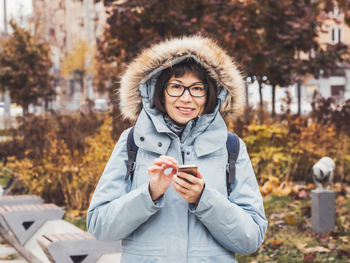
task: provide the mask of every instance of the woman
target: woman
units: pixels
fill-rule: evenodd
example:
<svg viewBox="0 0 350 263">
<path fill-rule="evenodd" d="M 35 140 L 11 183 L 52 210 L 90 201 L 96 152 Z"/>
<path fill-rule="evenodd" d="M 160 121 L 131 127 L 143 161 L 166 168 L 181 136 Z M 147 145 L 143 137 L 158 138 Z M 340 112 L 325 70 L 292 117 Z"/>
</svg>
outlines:
<svg viewBox="0 0 350 263">
<path fill-rule="evenodd" d="M 226 181 L 227 150 L 226 146 L 227 130 L 223 117 L 227 117 L 238 110 L 244 98 L 244 88 L 242 78 L 232 59 L 211 39 L 196 36 L 166 41 L 143 51 L 129 66 L 122 78 L 120 91 L 121 109 L 125 117 L 136 121 L 134 132 L 134 140 L 138 148 L 135 172 L 132 180 L 126 179 L 127 167 L 127 139 L 130 129 L 123 132 L 114 150 L 93 195 L 87 217 L 87 230 L 101 240 L 122 240 L 122 262 L 236 262 L 234 253 L 251 253 L 257 250 L 263 241 L 267 225 L 261 196 L 244 142 L 239 139 L 240 149 L 236 165 L 236 178 L 228 197 Z M 197 176 L 177 171 L 179 164 L 194 164 L 198 166 Z"/>
</svg>

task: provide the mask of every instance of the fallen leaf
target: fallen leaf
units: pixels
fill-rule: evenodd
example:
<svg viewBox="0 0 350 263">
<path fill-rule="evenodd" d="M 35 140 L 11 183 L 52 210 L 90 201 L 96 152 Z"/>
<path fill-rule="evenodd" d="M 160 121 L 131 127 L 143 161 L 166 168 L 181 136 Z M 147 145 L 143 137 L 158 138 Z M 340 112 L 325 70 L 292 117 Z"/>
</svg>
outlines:
<svg viewBox="0 0 350 263">
<path fill-rule="evenodd" d="M 293 193 L 297 194 L 298 192 L 304 189 L 307 189 L 307 186 L 305 185 L 299 184 L 295 184 L 292 189 Z"/>
<path fill-rule="evenodd" d="M 340 203 L 344 203 L 346 201 L 344 196 L 338 196 L 336 200 L 338 204 Z"/>
<path fill-rule="evenodd" d="M 275 239 L 271 241 L 270 246 L 275 249 L 279 247 L 283 244 L 283 241 L 281 240 Z"/>
<path fill-rule="evenodd" d="M 349 236 L 340 236 L 339 238 L 342 242 L 347 243 L 349 243 Z"/>
<path fill-rule="evenodd" d="M 307 199 L 309 196 L 308 192 L 304 189 L 303 189 L 299 191 L 297 195 L 298 198 L 301 199 Z"/>
<path fill-rule="evenodd" d="M 284 217 L 285 222 L 290 225 L 295 225 L 297 224 L 297 220 L 295 216 L 288 215 Z"/>
<path fill-rule="evenodd" d="M 306 248 L 307 244 L 308 243 L 304 243 L 298 242 L 296 244 L 297 249 L 302 250 L 304 250 Z"/>
<path fill-rule="evenodd" d="M 330 241 L 328 244 L 328 248 L 332 250 L 336 249 L 336 242 L 334 241 Z"/>
<path fill-rule="evenodd" d="M 280 219 L 284 217 L 284 213 L 274 213 L 270 215 L 269 218 L 272 219 L 276 218 Z"/>
<path fill-rule="evenodd" d="M 345 189 L 345 190 L 349 195 L 350 193 L 350 186 L 346 186 Z"/>
<path fill-rule="evenodd" d="M 309 190 L 314 189 L 317 187 L 313 184 L 311 183 L 310 183 L 309 183 L 306 185 L 307 189 L 311 189 Z"/>
<path fill-rule="evenodd" d="M 284 183 L 282 184 L 278 187 L 279 188 L 274 189 L 273 193 L 280 196 L 285 196 L 289 195 L 292 191 L 292 187 L 288 186 L 288 185 Z"/>
<path fill-rule="evenodd" d="M 270 176 L 268 180 L 268 182 L 267 180 L 261 188 L 260 186 L 260 192 L 265 195 L 268 194 L 272 193 L 279 185 L 279 181 L 280 182 L 278 178 L 273 176 Z"/>
<path fill-rule="evenodd" d="M 319 252 L 323 252 L 327 253 L 331 251 L 330 249 L 324 247 L 318 246 L 314 247 L 304 249 L 304 252 L 307 253 Z"/>
<path fill-rule="evenodd" d="M 282 244 L 283 242 L 283 241 L 275 239 L 276 240 L 274 240 L 270 243 L 273 243 L 271 244 L 277 246 Z"/>
<path fill-rule="evenodd" d="M 281 220 L 277 220 L 279 221 L 275 221 L 274 224 L 280 226 L 280 227 L 284 225 L 285 225 L 285 221 Z"/>
<path fill-rule="evenodd" d="M 342 184 L 338 183 L 334 183 L 336 184 L 333 184 L 333 189 L 335 189 L 335 191 L 340 192 L 342 188 Z"/>
</svg>

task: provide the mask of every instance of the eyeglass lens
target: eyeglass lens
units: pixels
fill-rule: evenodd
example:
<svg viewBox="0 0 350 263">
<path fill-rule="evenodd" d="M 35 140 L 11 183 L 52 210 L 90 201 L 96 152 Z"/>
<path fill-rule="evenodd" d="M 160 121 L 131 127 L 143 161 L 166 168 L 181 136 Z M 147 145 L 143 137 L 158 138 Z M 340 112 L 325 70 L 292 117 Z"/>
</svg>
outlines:
<svg viewBox="0 0 350 263">
<path fill-rule="evenodd" d="M 189 90 L 190 95 L 194 97 L 202 97 L 206 95 L 206 89 L 205 85 L 201 84 L 192 84 L 191 86 L 187 86 L 187 87 L 180 84 L 174 83 L 167 83 L 166 86 L 166 88 L 168 95 L 177 97 L 182 96 L 186 89 Z"/>
</svg>

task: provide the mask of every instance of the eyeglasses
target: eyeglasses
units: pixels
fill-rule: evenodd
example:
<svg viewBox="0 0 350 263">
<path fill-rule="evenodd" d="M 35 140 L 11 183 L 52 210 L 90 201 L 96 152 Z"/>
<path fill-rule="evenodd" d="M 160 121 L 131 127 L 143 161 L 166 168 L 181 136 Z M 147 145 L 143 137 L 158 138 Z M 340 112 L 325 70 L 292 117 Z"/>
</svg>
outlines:
<svg viewBox="0 0 350 263">
<path fill-rule="evenodd" d="M 202 97 L 206 96 L 207 90 L 207 85 L 205 84 L 199 83 L 195 83 L 189 86 L 185 86 L 177 83 L 166 83 L 165 86 L 166 90 L 168 95 L 172 97 L 181 97 L 184 93 L 187 89 L 188 90 L 191 96 L 194 97 Z"/>
</svg>

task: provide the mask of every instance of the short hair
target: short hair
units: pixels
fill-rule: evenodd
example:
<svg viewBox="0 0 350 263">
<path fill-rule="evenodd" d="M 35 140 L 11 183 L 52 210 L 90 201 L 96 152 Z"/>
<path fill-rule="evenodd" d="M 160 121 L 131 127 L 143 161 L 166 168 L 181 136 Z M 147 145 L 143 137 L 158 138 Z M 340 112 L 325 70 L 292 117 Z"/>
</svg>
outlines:
<svg viewBox="0 0 350 263">
<path fill-rule="evenodd" d="M 154 106 L 159 110 L 164 113 L 166 113 L 164 102 L 164 94 L 165 84 L 169 81 L 172 76 L 178 77 L 182 77 L 187 73 L 192 73 L 197 76 L 200 80 L 208 86 L 206 97 L 206 102 L 203 114 L 212 113 L 217 105 L 217 98 L 216 81 L 210 77 L 208 71 L 201 65 L 192 58 L 184 60 L 181 62 L 163 70 L 160 75 L 155 86 L 155 91 L 153 99 L 154 101 Z"/>
</svg>

